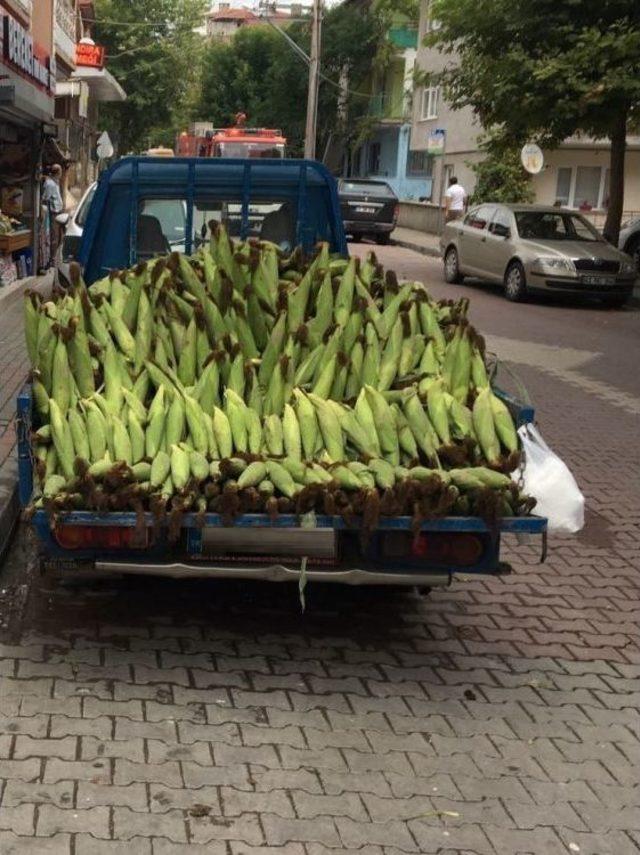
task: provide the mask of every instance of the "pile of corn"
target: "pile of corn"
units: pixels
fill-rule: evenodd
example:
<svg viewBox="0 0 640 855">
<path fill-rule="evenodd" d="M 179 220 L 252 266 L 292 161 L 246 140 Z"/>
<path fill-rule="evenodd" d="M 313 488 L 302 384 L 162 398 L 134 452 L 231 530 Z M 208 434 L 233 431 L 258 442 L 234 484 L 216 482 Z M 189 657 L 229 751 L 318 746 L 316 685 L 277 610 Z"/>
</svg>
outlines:
<svg viewBox="0 0 640 855">
<path fill-rule="evenodd" d="M 25 329 L 31 359 L 36 426 L 32 442 L 38 488 L 34 505 L 55 512 L 72 509 L 153 511 L 159 518 L 188 511 L 221 513 L 227 521 L 244 512 L 322 512 L 360 519 L 371 529 L 380 515 L 412 515 L 415 521 L 450 514 L 480 514 L 487 518 L 526 513 L 531 507 L 507 474 L 519 464 L 518 439 L 508 408 L 491 391 L 484 358 L 484 343 L 466 320 L 468 301 L 434 303 L 420 283 L 399 283 L 392 271 L 385 274 L 372 253 L 364 262 L 331 256 L 326 243 L 308 260 L 298 250 L 286 257 L 272 244 L 231 241 L 223 227 L 214 227 L 211 243 L 190 258 L 176 253 L 110 275 L 87 288 L 75 268 L 71 289 L 45 302 L 33 292 L 25 300 Z"/>
</svg>

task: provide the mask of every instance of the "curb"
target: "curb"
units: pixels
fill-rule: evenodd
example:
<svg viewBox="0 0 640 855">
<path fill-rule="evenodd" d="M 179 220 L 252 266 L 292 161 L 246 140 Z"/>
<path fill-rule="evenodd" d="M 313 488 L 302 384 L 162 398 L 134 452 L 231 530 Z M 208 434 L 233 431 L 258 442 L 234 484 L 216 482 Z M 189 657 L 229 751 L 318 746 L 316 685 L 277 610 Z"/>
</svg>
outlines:
<svg viewBox="0 0 640 855">
<path fill-rule="evenodd" d="M 409 249 L 423 255 L 436 258 L 440 258 L 441 256 L 439 249 L 404 240 L 392 238 L 391 241 L 394 245 Z"/>
<path fill-rule="evenodd" d="M 17 460 L 9 457 L 0 469 L 0 559 L 3 558 L 9 546 L 20 515 L 20 505 L 18 495 L 18 469 Z"/>
</svg>

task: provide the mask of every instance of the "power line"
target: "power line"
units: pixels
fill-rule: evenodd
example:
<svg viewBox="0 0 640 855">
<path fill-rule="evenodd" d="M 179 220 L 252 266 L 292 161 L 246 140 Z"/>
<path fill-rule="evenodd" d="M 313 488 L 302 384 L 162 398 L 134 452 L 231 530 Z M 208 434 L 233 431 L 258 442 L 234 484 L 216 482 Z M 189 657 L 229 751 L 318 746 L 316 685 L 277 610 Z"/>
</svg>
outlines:
<svg viewBox="0 0 640 855">
<path fill-rule="evenodd" d="M 310 64 L 310 58 L 298 44 L 283 30 L 267 17 L 263 19 L 282 36 L 296 54 L 308 65 Z M 333 86 L 343 93 L 367 99 L 371 99 L 371 93 L 360 92 L 344 86 L 340 83 L 335 81 L 326 75 L 321 71 L 318 72 L 320 78 Z"/>
</svg>

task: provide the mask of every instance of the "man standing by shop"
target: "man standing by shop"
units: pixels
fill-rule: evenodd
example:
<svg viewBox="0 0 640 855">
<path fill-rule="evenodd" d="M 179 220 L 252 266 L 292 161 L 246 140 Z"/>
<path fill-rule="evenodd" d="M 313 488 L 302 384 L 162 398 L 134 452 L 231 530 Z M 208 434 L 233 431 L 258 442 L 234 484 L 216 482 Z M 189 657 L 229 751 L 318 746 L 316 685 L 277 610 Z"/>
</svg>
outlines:
<svg viewBox="0 0 640 855">
<path fill-rule="evenodd" d="M 43 183 L 42 198 L 42 204 L 46 206 L 49 212 L 50 234 L 50 260 L 53 264 L 61 234 L 61 227 L 55 217 L 62 212 L 64 207 L 60 186 L 62 175 L 62 167 L 58 164 L 54 164 L 50 169 L 48 174 L 45 178 Z"/>
<path fill-rule="evenodd" d="M 456 176 L 452 176 L 449 181 L 449 186 L 445 193 L 445 222 L 459 219 L 463 216 L 467 202 L 467 194 L 463 187 L 459 184 Z"/>
</svg>

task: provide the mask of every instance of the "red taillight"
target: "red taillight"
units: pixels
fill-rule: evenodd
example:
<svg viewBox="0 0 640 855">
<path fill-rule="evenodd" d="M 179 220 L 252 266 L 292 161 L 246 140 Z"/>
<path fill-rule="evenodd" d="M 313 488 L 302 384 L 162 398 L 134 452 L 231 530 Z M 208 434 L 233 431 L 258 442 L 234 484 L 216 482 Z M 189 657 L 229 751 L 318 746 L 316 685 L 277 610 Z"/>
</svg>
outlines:
<svg viewBox="0 0 640 855">
<path fill-rule="evenodd" d="M 54 535 L 60 547 L 71 550 L 100 548 L 105 550 L 122 549 L 138 549 L 148 547 L 149 539 L 149 529 L 139 530 L 133 527 L 66 525 L 65 525 L 60 525 L 55 528 Z"/>
<path fill-rule="evenodd" d="M 393 220 L 394 224 L 397 222 L 399 215 L 400 208 L 399 204 L 394 205 Z"/>
<path fill-rule="evenodd" d="M 413 539 L 411 547 L 411 555 L 416 558 L 424 559 L 434 563 L 468 566 L 476 564 L 480 559 L 484 550 L 483 542 L 477 535 L 469 533 L 462 533 L 448 534 L 423 532 Z"/>
</svg>

